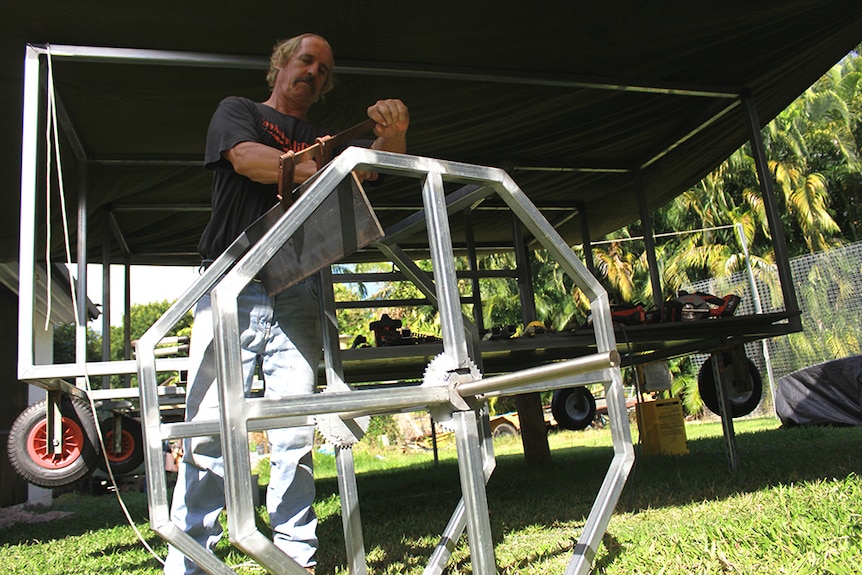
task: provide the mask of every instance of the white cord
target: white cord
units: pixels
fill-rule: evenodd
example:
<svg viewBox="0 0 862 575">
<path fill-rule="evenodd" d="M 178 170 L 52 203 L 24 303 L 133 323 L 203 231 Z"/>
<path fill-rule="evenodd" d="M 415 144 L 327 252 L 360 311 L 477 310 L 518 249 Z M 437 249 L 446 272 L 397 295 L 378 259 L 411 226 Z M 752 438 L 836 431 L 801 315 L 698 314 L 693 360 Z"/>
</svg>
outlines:
<svg viewBox="0 0 862 575">
<path fill-rule="evenodd" d="M 46 49 L 48 68 L 48 93 L 49 119 L 47 128 L 48 146 L 48 180 L 47 193 L 50 198 L 50 179 L 51 135 L 53 127 L 55 161 L 57 165 L 58 185 L 62 215 L 67 266 L 71 266 L 72 260 L 71 255 L 70 236 L 65 201 L 65 192 L 62 174 L 57 126 L 56 103 L 54 96 L 54 90 L 52 64 L 50 45 Z M 92 394 L 91 382 L 87 370 L 85 356 L 83 364 L 85 388 L 93 419 L 95 423 L 100 448 L 110 480 L 121 508 L 129 524 L 142 544 L 150 553 L 153 557 L 163 565 L 164 561 L 146 541 L 144 537 L 135 524 L 124 501 L 112 470 L 105 443 Z M 74 282 L 70 272 L 69 277 L 71 294 L 75 316 L 76 327 L 80 328 L 82 319 L 78 314 L 77 295 Z M 48 301 L 50 301 L 50 208 L 47 217 L 48 243 L 46 255 L 46 261 L 48 270 Z M 51 317 L 49 312 L 45 317 Z M 79 193 L 86 193 L 85 189 Z"/>
<path fill-rule="evenodd" d="M 49 119 L 46 129 L 46 155 L 47 159 L 45 188 L 46 192 L 46 224 L 45 228 L 46 238 L 45 256 L 46 266 L 46 309 L 44 330 L 48 332 L 52 311 L 52 299 L 51 295 L 52 271 L 50 251 L 51 247 L 51 183 L 51 164 L 50 160 L 53 148 L 51 134 L 53 121 Z M 52 110 L 54 106 L 53 96 L 54 91 L 50 45 L 47 49 L 48 77 L 47 108 L 47 117 L 52 118 Z"/>
</svg>

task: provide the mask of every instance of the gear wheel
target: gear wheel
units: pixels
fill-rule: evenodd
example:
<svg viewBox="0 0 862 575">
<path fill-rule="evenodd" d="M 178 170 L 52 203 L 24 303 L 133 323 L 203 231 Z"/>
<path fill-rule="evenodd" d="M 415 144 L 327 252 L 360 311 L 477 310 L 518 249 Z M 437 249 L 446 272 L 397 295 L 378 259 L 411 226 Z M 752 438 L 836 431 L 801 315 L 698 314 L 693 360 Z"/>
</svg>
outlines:
<svg viewBox="0 0 862 575">
<path fill-rule="evenodd" d="M 482 375 L 475 363 L 471 360 L 468 361 L 468 366 L 451 371 L 446 368 L 451 365 L 451 361 L 444 353 L 437 356 L 427 365 L 423 375 L 423 386 L 443 386 L 464 381 L 473 381 L 481 379 Z"/>
<path fill-rule="evenodd" d="M 444 354 L 437 355 L 427 366 L 423 375 L 423 386 L 450 386 L 465 381 L 474 381 L 482 377 L 481 373 L 475 363 L 470 360 L 465 368 L 450 371 L 448 367 L 452 365 L 452 360 Z M 429 411 L 434 421 L 447 431 L 455 431 L 452 422 L 452 410 L 457 408 L 452 405 L 441 405 L 431 406 Z M 463 400 L 459 396 L 458 400 L 463 404 Z M 452 390 L 450 394 L 456 394 Z"/>
</svg>

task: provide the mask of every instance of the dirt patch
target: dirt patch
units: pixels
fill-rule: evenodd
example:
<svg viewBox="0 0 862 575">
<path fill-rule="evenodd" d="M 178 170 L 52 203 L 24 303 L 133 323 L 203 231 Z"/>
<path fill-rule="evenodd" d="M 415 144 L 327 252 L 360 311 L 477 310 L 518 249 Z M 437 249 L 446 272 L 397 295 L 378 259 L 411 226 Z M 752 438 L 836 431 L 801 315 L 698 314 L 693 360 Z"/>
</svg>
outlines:
<svg viewBox="0 0 862 575">
<path fill-rule="evenodd" d="M 32 508 L 28 509 L 25 504 L 22 504 L 4 508 L 0 508 L 0 529 L 5 529 L 14 524 L 19 523 L 33 523 L 53 521 L 71 516 L 74 513 L 63 511 L 45 511 L 44 508 Z"/>
</svg>

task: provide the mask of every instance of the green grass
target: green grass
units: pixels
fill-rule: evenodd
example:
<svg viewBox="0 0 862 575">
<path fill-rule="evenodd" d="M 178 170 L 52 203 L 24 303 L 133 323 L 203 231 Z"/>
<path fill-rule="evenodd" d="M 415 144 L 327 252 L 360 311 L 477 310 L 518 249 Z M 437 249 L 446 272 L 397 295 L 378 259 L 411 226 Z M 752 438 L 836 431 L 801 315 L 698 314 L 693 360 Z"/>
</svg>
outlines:
<svg viewBox="0 0 862 575">
<path fill-rule="evenodd" d="M 791 574 L 858 574 L 862 558 L 862 428 L 812 428 L 778 429 L 778 422 L 769 418 L 735 421 L 741 466 L 737 473 L 729 472 L 719 423 L 687 423 L 689 455 L 670 457 L 638 457 L 595 562 L 595 573 L 608 574 Z M 552 466 L 533 470 L 524 464 L 518 439 L 496 443 L 497 465 L 487 490 L 498 571 L 504 574 L 536 574 L 563 573 L 612 455 L 609 430 L 551 433 Z M 460 495 L 457 465 L 451 445 L 443 441 L 438 465 L 430 453 L 358 446 L 354 451 L 368 567 L 372 574 L 420 574 Z M 125 523 L 114 496 L 67 495 L 57 498 L 51 511 L 72 511 L 73 517 L 48 523 L 17 524 L 0 531 L 0 571 L 11 574 L 140 574 L 153 575 L 160 572 L 158 563 L 145 550 Z M 346 573 L 338 493 L 332 456 L 316 453 L 320 547 L 318 573 Z M 167 546 L 146 527 L 146 501 L 142 494 L 127 493 L 125 499 L 149 543 L 163 556 Z M 460 574 L 471 572 L 466 540 L 461 538 L 446 573 Z M 224 542 L 217 551 L 229 564 L 238 565 L 248 560 Z M 237 571 L 244 574 L 264 573 L 255 566 L 240 566 Z"/>
</svg>

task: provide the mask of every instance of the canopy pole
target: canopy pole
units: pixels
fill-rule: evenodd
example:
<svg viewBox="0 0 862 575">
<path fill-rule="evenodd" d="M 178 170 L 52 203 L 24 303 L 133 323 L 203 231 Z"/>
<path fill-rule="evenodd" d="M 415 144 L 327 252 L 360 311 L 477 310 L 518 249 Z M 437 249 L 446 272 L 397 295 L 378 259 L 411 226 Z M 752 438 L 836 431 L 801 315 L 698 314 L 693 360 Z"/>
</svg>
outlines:
<svg viewBox="0 0 862 575">
<path fill-rule="evenodd" d="M 773 249 L 786 311 L 790 313 L 789 322 L 791 326 L 797 330 L 801 330 L 801 321 L 796 293 L 790 269 L 785 237 L 772 182 L 772 175 L 769 169 L 761 133 L 760 124 L 755 104 L 749 92 L 741 96 L 746 112 L 747 126 L 750 132 L 752 150 L 763 197 L 765 210 L 769 226 Z"/>
<path fill-rule="evenodd" d="M 87 271 L 88 252 L 87 247 L 88 210 L 87 203 L 87 174 L 86 165 L 84 165 L 79 179 L 80 185 L 78 197 L 77 257 L 77 281 L 75 286 L 77 301 L 76 352 L 76 362 L 83 364 L 87 362 L 87 325 L 88 321 L 87 296 L 87 286 L 88 282 Z M 60 202 L 65 201 L 65 197 L 61 195 Z M 52 265 L 49 260 L 46 265 Z"/>
<path fill-rule="evenodd" d="M 654 232 L 652 220 L 646 198 L 645 190 L 643 185 L 642 172 L 639 168 L 635 174 L 635 179 L 636 191 L 645 246 L 645 251 L 647 258 L 653 302 L 657 309 L 661 310 L 663 306 L 663 300 L 662 287 L 656 255 L 656 249 Z"/>
<path fill-rule="evenodd" d="M 103 230 L 102 261 L 102 307 L 101 311 L 102 315 L 102 361 L 111 361 L 111 332 L 110 328 L 111 316 L 111 270 L 110 255 L 111 233 L 109 225 L 104 225 Z M 102 389 L 110 389 L 110 376 L 102 376 Z"/>
<path fill-rule="evenodd" d="M 595 276 L 596 272 L 592 249 L 592 243 L 590 230 L 585 206 L 583 203 L 578 206 L 582 243 L 585 265 L 591 274 Z"/>
</svg>

